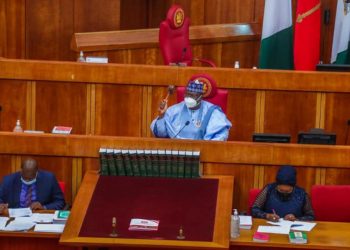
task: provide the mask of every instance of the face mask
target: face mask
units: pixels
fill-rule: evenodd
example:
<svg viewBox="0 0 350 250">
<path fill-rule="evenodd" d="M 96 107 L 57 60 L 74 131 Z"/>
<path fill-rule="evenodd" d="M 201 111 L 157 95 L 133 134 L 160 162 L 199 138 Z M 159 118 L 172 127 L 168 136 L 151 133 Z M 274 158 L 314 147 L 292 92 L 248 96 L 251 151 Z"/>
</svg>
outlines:
<svg viewBox="0 0 350 250">
<path fill-rule="evenodd" d="M 21 176 L 21 180 L 23 184 L 27 185 L 31 185 L 35 183 L 36 182 L 36 178 L 33 179 L 29 181 L 24 180 Z"/>
<path fill-rule="evenodd" d="M 197 100 L 191 97 L 185 97 L 184 99 L 185 103 L 188 108 L 192 108 L 196 107 L 199 103 L 198 99 L 199 101 L 201 97 L 200 95 L 197 99 Z"/>
<path fill-rule="evenodd" d="M 197 106 L 197 102 L 194 98 L 190 97 L 185 97 L 184 99 L 185 103 L 188 108 L 192 108 L 196 106 Z"/>
<path fill-rule="evenodd" d="M 291 194 L 293 193 L 289 193 L 281 192 L 277 190 L 277 193 L 279 197 L 282 201 L 287 201 L 291 198 Z"/>
</svg>

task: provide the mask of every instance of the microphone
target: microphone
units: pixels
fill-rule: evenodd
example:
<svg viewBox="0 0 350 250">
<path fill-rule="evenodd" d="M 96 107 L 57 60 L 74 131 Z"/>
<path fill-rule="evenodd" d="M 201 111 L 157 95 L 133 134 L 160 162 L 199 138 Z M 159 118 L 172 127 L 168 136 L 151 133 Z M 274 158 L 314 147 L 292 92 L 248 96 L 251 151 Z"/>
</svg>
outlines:
<svg viewBox="0 0 350 250">
<path fill-rule="evenodd" d="M 350 122 L 350 118 L 347 122 L 347 126 L 345 136 L 345 145 L 348 145 L 349 137 L 349 132 Z"/>
<path fill-rule="evenodd" d="M 186 123 L 184 125 L 178 132 L 174 137 L 175 139 L 181 131 L 187 126 L 190 124 L 190 121 L 186 121 Z"/>
<path fill-rule="evenodd" d="M 2 106 L 0 104 L 0 131 L 1 129 L 1 124 L 2 126 L 1 122 L 1 118 Z"/>
<path fill-rule="evenodd" d="M 184 61 L 187 50 L 187 49 L 185 46 L 182 51 L 181 58 L 179 62 L 178 61 L 178 66 L 186 66 L 188 65 L 184 65 L 186 64 L 182 62 Z"/>
</svg>

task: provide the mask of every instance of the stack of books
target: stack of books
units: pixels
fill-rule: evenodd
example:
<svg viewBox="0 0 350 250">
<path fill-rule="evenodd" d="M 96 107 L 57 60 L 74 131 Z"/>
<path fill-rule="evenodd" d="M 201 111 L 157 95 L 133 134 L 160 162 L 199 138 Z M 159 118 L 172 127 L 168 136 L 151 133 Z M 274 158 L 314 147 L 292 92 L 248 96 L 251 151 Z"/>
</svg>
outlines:
<svg viewBox="0 0 350 250">
<path fill-rule="evenodd" d="M 289 234 L 289 239 L 290 243 L 299 244 L 306 244 L 307 242 L 307 234 L 304 232 L 299 232 L 291 231 Z"/>
<path fill-rule="evenodd" d="M 240 220 L 240 224 L 239 228 L 242 229 L 246 229 L 248 230 L 252 228 L 252 216 L 239 215 Z"/>
<path fill-rule="evenodd" d="M 69 215 L 70 215 L 70 211 L 66 210 L 56 210 L 54 214 L 53 221 L 54 224 L 65 224 L 68 219 Z"/>
<path fill-rule="evenodd" d="M 155 177 L 187 178 L 197 178 L 202 175 L 202 171 L 200 163 L 200 152 L 196 151 L 163 150 L 118 149 L 100 148 L 99 152 L 100 158 L 100 174 L 107 176 L 132 176 Z"/>
</svg>

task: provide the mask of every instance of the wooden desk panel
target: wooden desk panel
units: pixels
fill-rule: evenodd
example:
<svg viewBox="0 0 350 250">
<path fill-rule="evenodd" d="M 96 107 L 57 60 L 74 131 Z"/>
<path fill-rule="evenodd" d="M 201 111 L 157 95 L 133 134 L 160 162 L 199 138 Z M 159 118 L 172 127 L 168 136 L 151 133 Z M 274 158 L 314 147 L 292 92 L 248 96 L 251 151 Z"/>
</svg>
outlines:
<svg viewBox="0 0 350 250">
<path fill-rule="evenodd" d="M 105 65 L 59 62 L 11 60 L 1 59 L 0 64 L 1 69 L 0 76 L 0 105 L 2 105 L 0 128 L 11 131 L 16 119 L 20 118 L 25 129 L 42 129 L 49 132 L 55 124 L 73 126 L 73 133 L 151 137 L 150 124 L 157 114 L 157 107 L 166 94 L 167 85 L 183 86 L 194 73 L 203 73 L 203 68 L 193 67 L 177 67 L 109 64 Z M 298 130 L 307 130 L 313 127 L 325 128 L 338 134 L 337 144 L 344 144 L 346 140 L 346 128 L 350 113 L 347 108 L 350 104 L 349 73 L 308 72 L 210 68 L 206 68 L 205 72 L 210 74 L 217 80 L 218 86 L 229 90 L 227 115 L 233 124 L 228 140 L 237 140 L 250 141 L 253 132 L 273 132 L 288 133 L 292 135 L 292 141 L 296 141 Z M 169 104 L 176 103 L 174 95 Z M 18 92 L 22 98 L 16 97 Z"/>
<path fill-rule="evenodd" d="M 229 235 L 228 235 L 232 201 L 233 183 L 233 177 L 211 176 L 207 178 L 217 178 L 219 182 L 215 219 L 213 240 L 211 242 L 193 241 L 161 240 L 114 238 L 78 237 L 90 202 L 99 177 L 97 172 L 89 171 L 85 176 L 82 184 L 72 209 L 71 214 L 67 222 L 65 230 L 60 239 L 60 243 L 67 245 L 78 246 L 104 246 L 115 247 L 119 246 L 142 247 L 187 248 L 192 248 L 203 249 L 214 248 L 219 249 L 224 248 L 228 248 Z"/>
<path fill-rule="evenodd" d="M 205 175 L 223 175 L 236 176 L 234 206 L 242 210 L 247 210 L 247 196 L 250 188 L 261 188 L 266 184 L 274 181 L 279 165 L 288 164 L 296 166 L 298 173 L 298 183 L 308 191 L 315 184 L 350 184 L 350 146 L 333 146 L 286 144 L 273 144 L 242 142 L 216 142 L 162 139 L 127 137 L 94 136 L 74 135 L 69 136 L 46 134 L 40 135 L 5 133 L 0 131 L 0 155 L 4 155 L 2 163 L 3 174 L 19 169 L 21 161 L 24 157 L 31 156 L 38 160 L 43 167 L 55 172 L 58 178 L 63 178 L 67 183 L 67 197 L 74 197 L 79 187 L 83 174 L 89 170 L 99 170 L 99 164 L 98 151 L 100 147 L 104 147 L 128 149 L 132 148 L 139 149 L 162 149 L 195 150 L 201 151 L 201 159 Z M 71 189 L 69 186 L 71 181 Z"/>
<path fill-rule="evenodd" d="M 254 65 L 257 65 L 257 58 L 260 41 L 260 25 L 257 23 L 243 23 L 239 24 L 222 24 L 208 25 L 190 26 L 190 41 L 192 48 L 194 58 L 205 58 L 211 60 L 219 67 L 232 67 L 235 60 L 240 61 L 241 67 L 246 67 L 250 68 Z M 71 47 L 78 55 L 80 51 L 84 51 L 85 55 L 104 56 L 108 57 L 110 62 L 117 63 L 163 65 L 163 60 L 159 48 L 159 29 L 145 29 L 101 32 L 75 33 L 72 38 Z M 255 56 L 250 56 L 253 49 Z M 194 65 L 200 65 L 195 63 Z"/>
<path fill-rule="evenodd" d="M 254 219 L 253 226 L 251 230 L 240 230 L 240 237 L 236 239 L 231 239 L 230 244 L 230 249 L 267 249 L 271 248 L 286 249 L 298 248 L 299 249 L 350 249 L 350 223 L 328 222 L 318 222 L 314 229 L 310 232 L 307 232 L 308 240 L 308 244 L 293 244 L 289 243 L 288 235 L 269 234 L 271 239 L 265 243 L 253 242 L 253 236 L 254 232 L 256 232 L 259 225 L 264 225 L 266 224 L 265 220 L 258 219 Z"/>
</svg>

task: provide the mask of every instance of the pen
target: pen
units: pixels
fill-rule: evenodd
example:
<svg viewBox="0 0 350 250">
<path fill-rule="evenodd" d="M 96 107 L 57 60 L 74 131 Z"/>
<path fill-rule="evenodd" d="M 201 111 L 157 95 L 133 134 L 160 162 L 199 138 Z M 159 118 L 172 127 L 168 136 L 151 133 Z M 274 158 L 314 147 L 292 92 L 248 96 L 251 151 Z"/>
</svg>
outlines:
<svg viewBox="0 0 350 250">
<path fill-rule="evenodd" d="M 273 220 L 275 221 L 277 219 L 277 215 L 274 209 L 272 209 L 273 215 L 274 213 Z"/>
<path fill-rule="evenodd" d="M 304 226 L 301 224 L 293 224 L 292 223 L 291 228 L 296 227 Z"/>
</svg>

